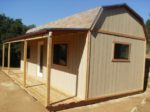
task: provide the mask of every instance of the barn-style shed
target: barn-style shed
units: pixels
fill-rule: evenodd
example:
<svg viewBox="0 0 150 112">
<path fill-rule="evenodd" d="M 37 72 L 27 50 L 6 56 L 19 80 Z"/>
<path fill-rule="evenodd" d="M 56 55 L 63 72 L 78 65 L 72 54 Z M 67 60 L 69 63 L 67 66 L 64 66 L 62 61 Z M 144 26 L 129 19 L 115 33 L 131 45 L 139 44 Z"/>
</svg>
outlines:
<svg viewBox="0 0 150 112">
<path fill-rule="evenodd" d="M 125 4 L 120 5 L 116 5 L 110 6 L 99 7 L 83 12 L 43 25 L 34 28 L 27 31 L 25 35 L 20 36 L 6 40 L 3 45 L 3 71 L 10 71 L 8 74 L 12 72 L 15 74 L 14 70 L 10 66 L 11 56 L 10 52 L 12 44 L 18 42 L 22 43 L 21 61 L 21 65 L 19 71 L 23 72 L 17 76 L 22 76 L 21 82 L 22 81 L 24 85 L 28 92 L 30 87 L 28 83 L 29 76 L 32 83 L 34 79 L 43 83 L 46 89 L 40 89 L 35 92 L 33 96 L 36 94 L 44 92 L 43 98 L 41 102 L 45 102 L 46 107 L 47 106 L 63 102 L 63 103 L 82 101 L 82 104 L 86 102 L 90 102 L 101 99 L 114 97 L 126 95 L 143 91 L 144 77 L 145 55 L 146 43 L 147 35 L 144 27 L 144 23 L 142 18 L 134 11 L 130 7 Z M 4 66 L 4 58 L 5 54 L 4 49 L 8 44 L 8 65 L 7 70 Z M 40 83 L 36 88 L 41 87 Z M 63 95 L 69 97 L 62 97 Z M 16 76 L 15 80 L 18 78 Z"/>
</svg>

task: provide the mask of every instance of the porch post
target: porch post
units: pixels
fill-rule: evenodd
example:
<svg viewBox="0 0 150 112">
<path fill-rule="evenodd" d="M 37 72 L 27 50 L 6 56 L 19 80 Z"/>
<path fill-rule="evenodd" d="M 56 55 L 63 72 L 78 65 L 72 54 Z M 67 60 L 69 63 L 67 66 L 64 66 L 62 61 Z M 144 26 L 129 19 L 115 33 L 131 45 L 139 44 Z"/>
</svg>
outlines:
<svg viewBox="0 0 150 112">
<path fill-rule="evenodd" d="M 7 66 L 9 72 L 10 66 L 10 45 L 12 44 L 8 43 L 8 68 Z"/>
<path fill-rule="evenodd" d="M 45 105 L 48 106 L 50 103 L 50 85 L 51 71 L 51 53 L 52 49 L 51 51 L 52 47 L 52 32 L 49 32 L 49 35 L 47 39 L 47 81 L 46 86 L 47 90 L 46 95 L 46 101 Z"/>
<path fill-rule="evenodd" d="M 26 68 L 26 64 L 27 52 L 27 40 L 25 40 L 24 43 L 24 87 L 26 87 L 26 71 L 27 73 Z"/>
<path fill-rule="evenodd" d="M 3 44 L 2 55 L 2 69 L 4 69 L 5 57 L 5 44 Z"/>
</svg>

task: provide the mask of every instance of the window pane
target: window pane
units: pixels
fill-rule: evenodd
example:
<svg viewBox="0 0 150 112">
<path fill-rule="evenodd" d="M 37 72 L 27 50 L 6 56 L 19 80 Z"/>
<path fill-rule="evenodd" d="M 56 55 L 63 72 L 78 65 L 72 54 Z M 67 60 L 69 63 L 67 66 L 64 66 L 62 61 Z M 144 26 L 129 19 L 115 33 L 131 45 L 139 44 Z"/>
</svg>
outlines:
<svg viewBox="0 0 150 112">
<path fill-rule="evenodd" d="M 114 55 L 114 59 L 129 59 L 129 45 L 119 44 L 115 44 L 115 50 Z"/>
<path fill-rule="evenodd" d="M 53 55 L 54 53 L 53 58 L 53 63 L 56 64 L 63 65 L 67 65 L 67 44 L 55 44 L 54 46 L 54 50 Z"/>
</svg>

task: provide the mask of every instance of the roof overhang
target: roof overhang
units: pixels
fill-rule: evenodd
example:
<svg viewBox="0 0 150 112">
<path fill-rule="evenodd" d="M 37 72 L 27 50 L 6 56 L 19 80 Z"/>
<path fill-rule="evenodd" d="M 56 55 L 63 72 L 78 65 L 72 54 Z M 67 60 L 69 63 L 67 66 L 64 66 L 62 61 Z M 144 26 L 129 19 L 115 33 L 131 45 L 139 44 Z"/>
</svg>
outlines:
<svg viewBox="0 0 150 112">
<path fill-rule="evenodd" d="M 36 38 L 37 36 L 44 35 L 50 32 L 60 31 L 63 32 L 68 32 L 66 31 L 71 32 L 69 31 L 73 32 L 82 31 L 87 31 L 90 29 L 82 28 L 51 28 L 47 29 L 43 29 L 35 32 L 30 33 L 26 33 L 26 34 L 15 37 L 12 37 L 7 39 L 3 41 L 3 43 L 7 43 L 15 41 L 24 40 L 32 38 Z"/>
</svg>

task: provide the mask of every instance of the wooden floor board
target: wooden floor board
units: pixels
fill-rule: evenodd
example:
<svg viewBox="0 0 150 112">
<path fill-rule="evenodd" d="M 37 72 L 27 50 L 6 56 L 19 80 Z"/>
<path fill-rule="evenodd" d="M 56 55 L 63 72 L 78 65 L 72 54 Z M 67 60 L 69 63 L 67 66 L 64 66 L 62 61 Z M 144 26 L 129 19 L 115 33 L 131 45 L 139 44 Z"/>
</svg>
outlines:
<svg viewBox="0 0 150 112">
<path fill-rule="evenodd" d="M 35 98 L 44 105 L 45 104 L 46 96 L 46 87 L 45 83 L 42 82 L 30 76 L 27 76 L 27 87 L 25 88 L 23 86 L 23 72 L 19 69 L 12 68 L 14 69 L 10 69 L 8 73 L 8 71 L 9 70 L 5 69 L 2 71 L 4 72 L 10 77 L 19 85 L 24 88 L 29 94 Z M 50 89 L 50 101 L 51 105 L 55 104 L 53 105 L 68 103 L 72 102 L 77 101 L 77 100 L 78 99 L 73 96 L 68 95 L 52 87 Z"/>
</svg>

